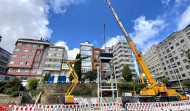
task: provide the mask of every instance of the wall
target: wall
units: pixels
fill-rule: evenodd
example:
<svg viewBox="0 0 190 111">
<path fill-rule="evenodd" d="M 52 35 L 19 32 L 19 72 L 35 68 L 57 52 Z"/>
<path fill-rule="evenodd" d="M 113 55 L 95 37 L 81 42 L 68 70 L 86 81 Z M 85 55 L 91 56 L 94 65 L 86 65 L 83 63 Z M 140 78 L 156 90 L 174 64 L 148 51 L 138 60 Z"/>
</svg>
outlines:
<svg viewBox="0 0 190 111">
<path fill-rule="evenodd" d="M 0 105 L 16 105 L 17 103 L 18 97 L 10 97 L 9 95 L 1 94 L 0 95 Z"/>
</svg>

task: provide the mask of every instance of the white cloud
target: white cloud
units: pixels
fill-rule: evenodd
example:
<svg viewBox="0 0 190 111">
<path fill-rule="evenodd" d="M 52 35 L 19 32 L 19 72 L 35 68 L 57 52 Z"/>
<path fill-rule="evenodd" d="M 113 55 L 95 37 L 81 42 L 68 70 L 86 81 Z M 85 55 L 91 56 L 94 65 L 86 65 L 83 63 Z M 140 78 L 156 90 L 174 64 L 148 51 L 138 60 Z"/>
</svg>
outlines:
<svg viewBox="0 0 190 111">
<path fill-rule="evenodd" d="M 1 44 L 0 42 L 0 46 L 4 48 L 6 50 L 12 53 L 13 50 L 15 46 L 14 45 L 17 39 L 20 38 L 28 38 L 35 39 L 46 38 L 50 38 L 51 36 L 52 30 L 47 27 L 49 23 L 47 16 L 48 10 L 49 10 L 49 6 L 42 0 L 14 0 L 14 2 L 11 0 L 0 0 L 0 22 L 1 20 L 0 27 L 0 34 L 3 38 Z"/>
<path fill-rule="evenodd" d="M 77 5 L 81 3 L 84 3 L 84 0 L 49 0 L 49 2 L 52 8 L 55 13 L 60 14 L 61 12 L 61 14 L 65 13 L 67 9 L 66 9 L 69 5 L 73 4 Z"/>
<path fill-rule="evenodd" d="M 169 4 L 170 0 L 161 0 L 162 4 L 166 5 L 167 6 Z"/>
<path fill-rule="evenodd" d="M 75 48 L 71 50 L 69 50 L 69 48 L 66 44 L 66 42 L 60 40 L 54 44 L 57 46 L 64 46 L 65 48 L 68 52 L 68 60 L 72 60 L 76 59 L 76 56 L 79 52 L 80 54 L 80 49 L 76 48 Z"/>
<path fill-rule="evenodd" d="M 117 41 L 120 40 L 126 40 L 124 36 L 122 35 L 118 35 L 115 37 L 113 37 L 109 39 L 106 43 L 106 47 L 111 47 L 116 44 Z M 100 48 L 104 49 L 105 47 L 105 45 L 104 45 Z"/>
<path fill-rule="evenodd" d="M 190 4 L 185 11 L 184 11 L 178 24 L 178 30 L 180 30 L 184 28 L 188 25 L 190 24 Z"/>
<path fill-rule="evenodd" d="M 164 21 L 164 20 L 159 19 L 151 20 L 146 20 L 144 16 L 141 16 L 135 20 L 134 23 L 134 32 L 133 32 L 129 34 L 135 43 L 135 44 L 140 46 L 141 49 L 145 49 L 145 48 L 149 47 L 150 43 L 150 41 L 153 43 L 157 42 L 153 40 L 156 35 L 158 35 L 158 34 L 166 25 Z"/>
</svg>

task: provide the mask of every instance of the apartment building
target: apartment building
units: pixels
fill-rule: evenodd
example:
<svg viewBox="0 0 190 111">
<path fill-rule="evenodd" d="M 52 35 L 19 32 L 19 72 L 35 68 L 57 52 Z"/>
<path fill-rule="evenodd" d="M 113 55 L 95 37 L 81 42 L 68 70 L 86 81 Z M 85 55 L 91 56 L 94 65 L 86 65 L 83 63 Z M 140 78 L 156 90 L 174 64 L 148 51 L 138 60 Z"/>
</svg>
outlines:
<svg viewBox="0 0 190 111">
<path fill-rule="evenodd" d="M 66 77 L 66 81 L 69 81 L 70 72 L 69 68 L 67 64 L 68 63 L 66 62 L 70 60 L 64 60 L 63 59 L 61 71 L 61 76 L 65 76 Z M 74 65 L 73 66 L 74 68 Z"/>
<path fill-rule="evenodd" d="M 158 44 L 157 49 L 162 67 L 163 69 L 163 71 L 166 77 L 170 82 L 174 82 L 178 83 L 178 80 L 182 80 L 190 78 L 190 64 L 188 63 L 188 59 L 185 52 L 186 51 L 189 49 L 190 49 L 190 25 L 188 26 L 182 30 L 172 33 L 169 37 L 160 43 Z"/>
<path fill-rule="evenodd" d="M 122 71 L 124 66 L 127 65 L 128 65 L 131 70 L 132 74 L 132 79 L 135 80 L 136 78 L 137 73 L 136 73 L 135 69 L 134 62 L 132 54 L 132 51 L 130 47 L 127 42 L 128 41 L 120 40 L 111 48 L 113 48 L 112 50 L 114 58 L 113 62 L 113 66 L 115 69 L 116 78 L 121 78 L 122 80 Z"/>
<path fill-rule="evenodd" d="M 11 54 L 7 51 L 0 47 L 0 74 L 4 74 L 7 66 L 9 62 L 9 60 L 11 56 Z"/>
<path fill-rule="evenodd" d="M 45 62 L 44 68 L 43 69 L 44 75 L 47 74 L 49 74 L 54 77 L 54 83 L 57 83 L 59 80 L 59 76 L 61 75 L 62 65 L 63 59 L 66 59 L 67 61 L 68 57 L 67 54 L 67 50 L 65 50 L 65 47 L 59 46 L 50 46 L 48 52 Z"/>
<path fill-rule="evenodd" d="M 165 76 L 164 72 L 163 74 L 163 69 L 162 69 L 160 60 L 158 56 L 158 53 L 156 48 L 158 44 L 153 45 L 150 49 L 149 49 L 145 51 L 142 51 L 141 56 L 142 54 L 142 57 L 150 72 L 156 81 L 158 81 L 158 82 L 162 80 Z"/>
<path fill-rule="evenodd" d="M 87 41 L 83 43 L 80 43 L 80 51 L 81 57 L 92 56 L 93 54 L 93 44 L 90 44 L 90 42 L 87 42 Z M 89 58 L 85 59 L 84 59 L 80 62 L 82 62 L 81 66 L 82 66 L 81 70 L 82 74 L 82 77 L 84 77 L 84 74 L 89 71 L 92 71 L 92 66 L 91 59 Z"/>
<path fill-rule="evenodd" d="M 7 75 L 12 75 L 18 77 L 22 80 L 22 84 L 25 85 L 27 84 L 27 80 L 31 77 L 35 77 L 40 79 L 41 78 L 44 65 L 45 60 L 47 53 L 48 50 L 50 45 L 52 45 L 53 44 L 49 41 L 44 41 L 43 39 L 39 40 L 29 39 L 19 38 L 16 42 L 15 44 L 16 46 L 14 50 L 11 58 L 9 63 L 7 67 L 8 69 Z"/>
<path fill-rule="evenodd" d="M 93 54 L 92 59 L 94 60 L 98 60 L 98 58 L 100 54 L 101 53 L 106 51 L 103 49 L 97 48 L 93 48 Z M 100 69 L 104 70 L 106 68 L 106 64 L 102 64 L 101 66 L 103 67 Z M 96 71 L 97 70 L 97 66 L 91 66 L 93 67 L 93 71 Z"/>
</svg>

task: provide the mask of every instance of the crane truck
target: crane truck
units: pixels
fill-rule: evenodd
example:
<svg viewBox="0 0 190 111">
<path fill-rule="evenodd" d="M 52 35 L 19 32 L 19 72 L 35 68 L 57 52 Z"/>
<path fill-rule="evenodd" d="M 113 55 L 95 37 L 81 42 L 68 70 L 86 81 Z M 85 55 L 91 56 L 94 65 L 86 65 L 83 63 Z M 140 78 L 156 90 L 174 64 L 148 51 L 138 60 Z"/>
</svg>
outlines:
<svg viewBox="0 0 190 111">
<path fill-rule="evenodd" d="M 177 101 L 186 99 L 186 97 L 185 93 L 181 90 L 171 89 L 167 89 L 166 85 L 163 83 L 156 83 L 154 79 L 144 61 L 137 49 L 136 46 L 133 41 L 128 34 L 119 18 L 118 17 L 112 6 L 109 1 L 110 0 L 106 0 L 107 3 L 115 18 L 118 24 L 126 39 L 136 58 L 137 63 L 139 64 L 147 79 L 150 85 L 145 87 L 140 91 L 140 95 L 139 96 L 135 96 L 127 97 L 126 96 L 122 97 L 123 104 L 125 102 L 137 102 L 135 101 L 140 100 L 142 102 L 162 102 L 173 101 Z"/>
<path fill-rule="evenodd" d="M 88 56 L 74 60 L 71 60 L 67 62 L 67 64 L 72 75 L 74 79 L 74 81 L 67 91 L 64 96 L 62 96 L 61 100 L 63 104 L 73 104 L 74 102 L 74 95 L 71 95 L 72 92 L 75 88 L 78 82 L 78 77 L 72 65 L 76 62 L 90 57 L 91 56 Z"/>
</svg>

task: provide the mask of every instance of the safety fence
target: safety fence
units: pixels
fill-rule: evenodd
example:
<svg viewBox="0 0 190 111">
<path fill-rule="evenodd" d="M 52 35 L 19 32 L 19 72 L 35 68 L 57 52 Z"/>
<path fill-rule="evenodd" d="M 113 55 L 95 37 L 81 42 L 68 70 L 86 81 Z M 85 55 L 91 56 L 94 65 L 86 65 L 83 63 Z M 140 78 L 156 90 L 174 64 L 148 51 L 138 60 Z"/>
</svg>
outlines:
<svg viewBox="0 0 190 111">
<path fill-rule="evenodd" d="M 154 103 L 156 102 L 152 103 L 128 103 L 125 105 L 125 109 L 127 109 L 129 111 L 163 111 L 161 110 L 166 111 L 189 111 L 190 109 L 190 101 L 188 100 L 183 100 L 185 101 L 168 102 L 158 102 Z"/>
</svg>

